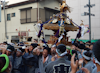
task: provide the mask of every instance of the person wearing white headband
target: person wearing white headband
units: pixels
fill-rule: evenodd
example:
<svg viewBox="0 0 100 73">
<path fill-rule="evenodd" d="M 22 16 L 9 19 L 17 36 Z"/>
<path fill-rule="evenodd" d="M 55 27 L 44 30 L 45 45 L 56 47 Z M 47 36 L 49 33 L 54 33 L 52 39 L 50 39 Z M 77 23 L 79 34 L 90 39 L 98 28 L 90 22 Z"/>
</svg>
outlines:
<svg viewBox="0 0 100 73">
<path fill-rule="evenodd" d="M 84 68 L 87 68 L 90 72 L 91 73 L 92 73 L 94 68 L 95 68 L 95 66 L 93 62 L 92 60 L 91 62 L 92 52 L 90 51 L 84 51 L 82 55 L 83 56 L 84 64 L 85 62 Z"/>
<path fill-rule="evenodd" d="M 7 56 L 8 54 L 9 60 L 10 60 L 12 65 L 13 65 L 14 59 L 13 54 L 15 50 L 15 49 L 12 45 L 8 45 L 6 51 Z M 12 68 L 13 70 L 13 67 Z M 11 69 L 11 71 L 12 71 L 12 70 Z"/>
<path fill-rule="evenodd" d="M 17 49 L 16 54 L 16 56 L 14 60 L 13 73 L 21 73 L 20 70 L 21 70 L 22 62 L 22 51 L 19 49 Z"/>
<path fill-rule="evenodd" d="M 97 67 L 94 69 L 92 73 L 100 73 L 100 40 L 99 40 L 93 45 L 93 49 L 94 59 L 93 60 Z"/>
<path fill-rule="evenodd" d="M 92 53 L 91 51 L 85 51 L 82 53 L 83 59 L 83 67 L 89 70 L 90 73 L 92 73 L 94 68 L 95 68 L 95 66 L 93 62 L 91 61 Z M 77 70 L 77 73 L 83 73 L 83 72 L 80 68 L 78 72 Z"/>
<path fill-rule="evenodd" d="M 93 61 L 96 65 L 96 66 L 93 70 L 92 72 L 89 71 L 88 68 L 84 68 L 80 69 L 85 72 L 84 73 L 100 73 L 100 40 L 98 40 L 93 46 L 93 51 L 92 49 L 94 57 Z M 75 55 L 73 55 L 71 62 L 71 66 L 72 70 L 71 73 L 76 73 L 78 65 L 76 61 L 76 64 L 74 61 Z M 88 56 L 87 59 L 89 59 Z M 85 56 L 84 55 L 84 57 L 85 57 Z M 80 73 L 81 73 L 81 72 L 80 71 Z"/>
<path fill-rule="evenodd" d="M 66 48 L 67 47 L 63 44 L 59 44 L 61 45 L 58 45 L 56 51 L 57 57 L 58 59 L 54 61 L 49 63 L 46 67 L 45 69 L 46 73 L 58 73 L 56 72 L 61 73 L 59 72 L 65 73 L 69 73 L 70 71 L 70 61 L 66 60 L 66 58 L 65 58 L 67 53 Z"/>
<path fill-rule="evenodd" d="M 52 45 L 51 50 L 51 56 L 55 56 L 56 54 L 56 45 Z"/>
</svg>

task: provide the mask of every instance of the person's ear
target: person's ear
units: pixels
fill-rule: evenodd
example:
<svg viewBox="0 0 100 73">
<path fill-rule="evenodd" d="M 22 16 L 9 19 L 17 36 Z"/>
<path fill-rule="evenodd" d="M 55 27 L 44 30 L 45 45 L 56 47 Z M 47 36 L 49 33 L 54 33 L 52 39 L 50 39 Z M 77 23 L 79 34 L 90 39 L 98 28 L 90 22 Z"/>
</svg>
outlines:
<svg viewBox="0 0 100 73">
<path fill-rule="evenodd" d="M 93 63 L 95 63 L 95 60 L 93 56 Z"/>
</svg>

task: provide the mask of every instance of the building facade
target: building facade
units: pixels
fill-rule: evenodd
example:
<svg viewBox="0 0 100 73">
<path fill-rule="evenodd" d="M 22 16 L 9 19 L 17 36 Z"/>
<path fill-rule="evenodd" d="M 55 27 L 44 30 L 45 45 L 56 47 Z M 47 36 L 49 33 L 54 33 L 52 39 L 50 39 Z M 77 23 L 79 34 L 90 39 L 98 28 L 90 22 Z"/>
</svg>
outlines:
<svg viewBox="0 0 100 73">
<path fill-rule="evenodd" d="M 88 11 L 89 9 L 88 8 L 84 8 L 85 5 L 88 4 L 89 0 L 66 0 L 66 3 L 72 8 L 72 12 L 67 14 L 69 15 L 68 16 L 73 19 L 74 22 L 79 25 L 81 24 L 81 20 L 83 20 L 84 25 L 89 26 L 89 16 L 81 16 L 81 14 L 85 12 L 90 12 Z M 95 16 L 91 16 L 91 39 L 100 39 L 100 32 L 99 34 L 100 26 L 100 0 L 90 0 L 91 2 L 91 4 L 95 4 L 95 6 L 91 8 L 91 13 L 94 14 L 95 14 Z M 76 35 L 78 31 L 76 32 L 70 32 L 69 31 L 68 36 L 72 36 L 69 38 L 74 39 L 75 39 Z M 89 33 L 88 33 L 86 34 L 85 34 L 83 38 L 80 39 L 89 39 Z"/>
<path fill-rule="evenodd" d="M 4 10 L 2 7 L 1 15 L 0 30 L 0 43 L 4 41 L 11 42 L 18 42 L 19 40 L 19 36 L 21 33 L 25 35 L 26 35 L 26 37 L 31 37 L 35 39 L 37 38 L 36 33 L 36 26 L 33 25 L 36 24 L 39 19 L 43 20 L 41 21 L 44 22 L 50 18 L 50 16 L 59 12 L 58 10 L 55 10 L 55 6 L 59 6 L 59 1 L 61 0 L 39 0 L 41 1 L 33 0 L 28 0 L 30 1 L 25 1 L 13 4 L 7 5 L 5 10 L 6 14 L 5 12 L 6 18 L 6 28 L 5 26 Z M 45 38 L 48 39 L 51 34 L 52 36 L 53 32 L 51 31 L 47 31 L 49 30 L 43 32 L 45 32 Z M 5 33 L 7 34 L 7 39 L 5 34 Z M 19 31 L 21 32 L 19 35 Z M 20 38 L 22 38 L 21 36 Z M 26 39 L 28 38 L 24 38 Z M 6 29 L 6 32 L 5 30 Z M 26 32 L 28 33 L 25 33 Z"/>
</svg>

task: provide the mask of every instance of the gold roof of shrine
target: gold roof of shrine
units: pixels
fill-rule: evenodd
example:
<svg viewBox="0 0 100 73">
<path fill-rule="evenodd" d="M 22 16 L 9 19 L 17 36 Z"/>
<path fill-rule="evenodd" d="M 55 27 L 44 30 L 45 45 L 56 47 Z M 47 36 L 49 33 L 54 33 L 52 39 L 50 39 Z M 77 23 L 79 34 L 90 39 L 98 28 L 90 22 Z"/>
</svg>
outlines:
<svg viewBox="0 0 100 73">
<path fill-rule="evenodd" d="M 59 27 L 57 23 L 55 24 L 47 24 L 43 25 L 44 29 L 51 30 L 55 31 L 59 29 Z M 73 25 L 68 24 L 67 23 L 64 27 L 66 31 L 77 31 L 78 28 L 79 30 L 79 28 Z"/>
</svg>

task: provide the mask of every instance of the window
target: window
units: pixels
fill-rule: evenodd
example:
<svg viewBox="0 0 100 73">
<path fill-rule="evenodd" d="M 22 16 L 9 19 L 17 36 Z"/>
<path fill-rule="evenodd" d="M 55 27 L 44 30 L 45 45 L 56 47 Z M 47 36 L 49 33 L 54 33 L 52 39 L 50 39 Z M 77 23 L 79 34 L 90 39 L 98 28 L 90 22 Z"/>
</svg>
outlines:
<svg viewBox="0 0 100 73">
<path fill-rule="evenodd" d="M 49 17 L 54 15 L 52 14 L 56 14 L 60 12 L 60 11 L 52 9 L 45 7 L 45 20 L 47 21 L 51 18 Z"/>
<path fill-rule="evenodd" d="M 49 17 L 53 15 L 53 14 L 54 13 L 48 10 L 46 10 L 46 16 L 45 14 L 46 18 L 46 22 L 47 21 L 51 18 Z"/>
<path fill-rule="evenodd" d="M 12 17 L 15 17 L 15 13 L 12 13 Z"/>
<path fill-rule="evenodd" d="M 14 43 L 18 43 L 19 41 L 19 36 L 11 36 L 11 42 Z"/>
<path fill-rule="evenodd" d="M 21 20 L 20 18 L 21 22 L 22 23 L 27 23 L 31 22 L 31 9 L 24 9 L 26 10 L 21 10 Z"/>
<path fill-rule="evenodd" d="M 10 14 L 7 14 L 7 21 L 10 21 L 11 19 Z"/>
</svg>

